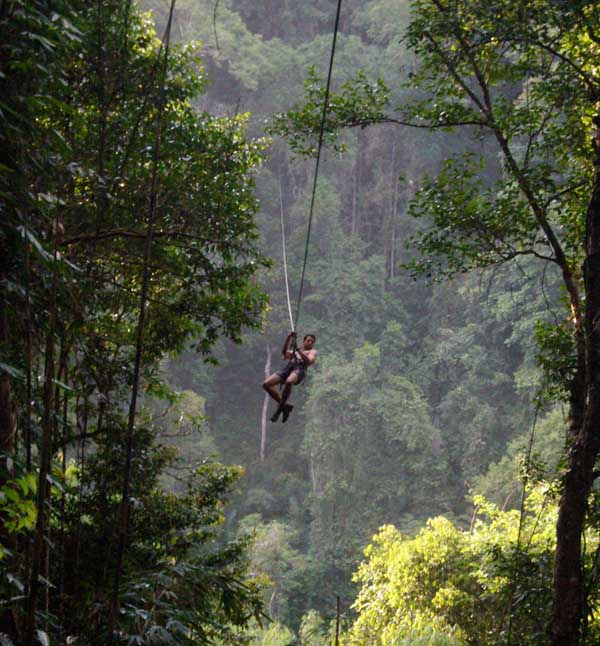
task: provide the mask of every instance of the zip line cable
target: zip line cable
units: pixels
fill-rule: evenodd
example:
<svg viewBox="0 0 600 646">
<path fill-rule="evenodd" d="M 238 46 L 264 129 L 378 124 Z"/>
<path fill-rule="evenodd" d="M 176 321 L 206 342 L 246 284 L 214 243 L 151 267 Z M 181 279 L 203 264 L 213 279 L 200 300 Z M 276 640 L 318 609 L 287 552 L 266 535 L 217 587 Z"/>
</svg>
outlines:
<svg viewBox="0 0 600 646">
<path fill-rule="evenodd" d="M 297 301 L 295 321 L 298 323 L 300 314 L 300 310 L 306 267 L 307 263 L 315 200 L 317 184 L 324 133 L 325 124 L 327 113 L 332 74 L 341 8 L 342 0 L 338 0 L 332 44 L 323 109 L 320 125 L 316 164 L 313 182 L 308 225 L 302 271 Z M 294 329 L 292 317 L 290 316 L 292 324 L 292 330 Z M 289 305 L 289 294 L 288 296 L 288 307 Z"/>
<path fill-rule="evenodd" d="M 286 246 L 284 222 L 284 216 L 283 199 L 281 183 L 281 177 L 279 180 L 279 194 L 280 206 L 281 228 L 282 240 L 283 258 L 285 281 L 286 292 L 288 312 L 290 320 L 290 329 L 294 331 L 294 324 L 291 305 L 289 285 L 288 272 L 287 267 Z"/>
</svg>

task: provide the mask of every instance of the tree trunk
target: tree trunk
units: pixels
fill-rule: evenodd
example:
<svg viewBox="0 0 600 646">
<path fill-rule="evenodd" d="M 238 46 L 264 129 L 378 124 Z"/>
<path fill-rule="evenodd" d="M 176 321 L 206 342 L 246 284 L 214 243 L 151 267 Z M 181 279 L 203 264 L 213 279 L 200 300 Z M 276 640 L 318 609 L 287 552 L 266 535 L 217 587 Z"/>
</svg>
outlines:
<svg viewBox="0 0 600 646">
<path fill-rule="evenodd" d="M 12 389 L 10 380 L 7 374 L 2 374 L 0 377 L 0 452 L 9 455 L 13 453 L 16 424 L 16 417 L 12 397 Z M 2 468 L 6 468 L 6 464 L 1 464 Z"/>
<path fill-rule="evenodd" d="M 130 482 L 133 454 L 133 448 L 138 392 L 141 374 L 148 293 L 150 286 L 150 275 L 149 264 L 152 247 L 155 216 L 158 198 L 159 165 L 163 127 L 163 120 L 166 102 L 165 84 L 168 70 L 171 29 L 176 0 L 171 0 L 167 26 L 159 54 L 162 53 L 163 64 L 159 90 L 158 105 L 155 124 L 155 133 L 148 212 L 143 257 L 140 303 L 136 336 L 135 354 L 126 439 L 127 443 L 120 508 L 118 514 L 116 561 L 113 588 L 110 604 L 108 622 L 110 643 L 114 643 L 116 636 L 115 632 L 119 611 L 120 583 L 129 527 L 130 499 Z"/>
<path fill-rule="evenodd" d="M 0 451 L 6 454 L 12 454 L 14 450 L 14 446 L 16 426 L 16 419 L 15 408 L 12 399 L 12 386 L 9 374 L 0 370 Z M 7 346 L 9 342 L 8 304 L 3 293 L 2 297 L 0 317 L 0 348 Z M 0 278 L 4 280 L 4 275 L 0 273 Z"/>
<path fill-rule="evenodd" d="M 396 226 L 398 194 L 398 189 L 399 181 L 396 175 L 396 141 L 394 137 L 392 147 L 391 174 L 391 180 L 393 188 L 391 197 L 390 212 L 389 237 L 386 233 L 386 240 L 389 239 L 389 267 L 387 276 L 390 281 L 394 278 L 395 270 L 394 266 L 395 264 Z M 386 253 L 386 260 L 388 257 Z"/>
<path fill-rule="evenodd" d="M 29 588 L 29 597 L 27 601 L 27 611 L 25 637 L 25 646 L 33 646 L 36 623 L 36 613 L 39 589 L 39 577 L 43 570 L 47 521 L 47 503 L 50 492 L 47 477 L 50 471 L 52 452 L 52 429 L 54 364 L 54 339 L 56 315 L 56 275 L 54 280 L 51 310 L 51 319 L 50 328 L 47 334 L 44 397 L 44 409 L 43 413 L 37 500 L 37 518 L 34 539 L 32 549 L 33 554 Z M 55 266 L 57 262 L 56 254 L 54 260 Z"/>
<path fill-rule="evenodd" d="M 352 171 L 352 204 L 351 227 L 350 229 L 353 236 L 356 232 L 357 208 L 357 195 L 358 189 L 357 184 L 358 162 L 358 157 L 359 153 L 357 149 L 355 160 Z"/>
<path fill-rule="evenodd" d="M 24 642 L 26 646 L 33 646 L 35 640 L 36 618 L 39 591 L 40 575 L 47 574 L 45 568 L 46 560 L 48 516 L 49 514 L 48 503 L 51 493 L 48 477 L 50 475 L 53 452 L 53 439 L 55 428 L 55 407 L 54 402 L 55 378 L 60 377 L 56 370 L 55 339 L 58 321 L 58 287 L 59 279 L 58 264 L 59 258 L 58 251 L 61 241 L 58 213 L 53 220 L 53 257 L 49 307 L 49 321 L 44 358 L 44 394 L 39 455 L 38 487 L 36 504 L 37 514 L 34 537 L 31 549 L 32 557 L 29 575 L 29 592 L 26 604 L 25 635 Z"/>
<path fill-rule="evenodd" d="M 554 597 L 551 633 L 553 646 L 576 646 L 580 641 L 582 625 L 585 620 L 586 604 L 581 550 L 587 502 L 592 487 L 594 465 L 600 449 L 600 138 L 594 142 L 595 161 L 594 184 L 586 221 L 585 260 L 583 265 L 586 302 L 584 319 L 585 331 L 585 381 L 582 401 L 584 405 L 583 418 L 580 429 L 574 438 L 569 454 L 563 493 L 560 502 L 557 526 L 557 544 L 554 574 Z M 600 122 L 600 116 L 595 119 Z"/>
<path fill-rule="evenodd" d="M 24 217 L 25 239 L 24 243 L 25 251 L 24 262 L 25 260 L 24 272 L 25 294 L 25 324 L 26 328 L 25 332 L 26 352 L 26 392 L 24 433 L 23 439 L 25 454 L 27 471 L 31 471 L 32 419 L 32 358 L 33 354 L 32 345 L 32 320 L 31 305 L 30 282 L 30 249 L 28 237 L 29 221 L 29 207 L 26 203 L 24 207 Z"/>
<path fill-rule="evenodd" d="M 389 276 L 392 281 L 395 277 L 396 249 L 396 222 L 398 210 L 398 193 L 399 179 L 394 176 L 394 184 L 393 203 L 392 216 L 391 233 L 390 256 L 390 271 Z"/>
<path fill-rule="evenodd" d="M 8 374 L 0 372 L 0 452 L 6 456 L 0 462 L 0 485 L 4 484 L 2 473 L 10 475 L 13 470 L 7 459 L 14 453 L 14 448 L 17 418 L 15 405 L 12 394 L 12 385 Z M 18 616 L 14 607 L 8 606 L 0 607 L 0 633 L 4 633 L 16 640 L 20 637 L 17 622 Z M 0 347 L 8 342 L 8 321 L 6 300 L 2 304 L 2 312 L 0 316 Z M 16 544 L 14 536 L 10 536 L 6 530 L 4 523 L 0 523 L 0 538 L 10 549 L 15 550 Z"/>
<path fill-rule="evenodd" d="M 268 405 L 270 397 L 267 393 L 265 393 L 262 410 L 261 421 L 261 432 L 260 455 L 260 462 L 263 463 L 265 458 L 265 453 L 267 437 L 267 419 Z M 267 356 L 264 369 L 265 379 L 270 376 L 271 368 L 271 349 L 269 344 L 267 344 Z"/>
</svg>

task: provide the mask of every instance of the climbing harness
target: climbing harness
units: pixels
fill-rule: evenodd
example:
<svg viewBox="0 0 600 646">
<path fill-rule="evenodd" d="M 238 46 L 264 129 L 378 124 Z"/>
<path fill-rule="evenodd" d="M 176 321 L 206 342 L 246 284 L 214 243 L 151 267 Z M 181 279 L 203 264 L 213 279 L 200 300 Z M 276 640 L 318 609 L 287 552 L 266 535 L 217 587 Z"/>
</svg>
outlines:
<svg viewBox="0 0 600 646">
<path fill-rule="evenodd" d="M 307 231 L 303 263 L 296 307 L 295 323 L 297 324 L 299 320 L 303 289 L 307 262 L 314 209 L 318 176 L 324 135 L 325 123 L 327 114 L 334 59 L 341 9 L 342 0 L 338 0 L 333 36 L 325 94 L 320 124 L 316 163 L 314 173 Z M 288 282 L 283 213 L 283 202 L 281 192 L 281 182 L 280 184 L 280 196 L 281 218 L 284 269 L 285 273 L 287 302 L 291 326 L 291 330 L 295 330 L 294 319 L 292 312 Z M 296 349 L 295 340 L 294 341 L 294 350 Z"/>
</svg>

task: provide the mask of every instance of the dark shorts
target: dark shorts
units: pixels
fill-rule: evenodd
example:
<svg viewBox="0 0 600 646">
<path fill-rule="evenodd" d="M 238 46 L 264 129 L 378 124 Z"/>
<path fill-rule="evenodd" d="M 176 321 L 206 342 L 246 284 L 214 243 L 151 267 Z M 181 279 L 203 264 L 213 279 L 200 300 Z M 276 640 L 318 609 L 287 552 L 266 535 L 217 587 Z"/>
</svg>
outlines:
<svg viewBox="0 0 600 646">
<path fill-rule="evenodd" d="M 305 367 L 303 365 L 288 363 L 275 372 L 281 379 L 284 383 L 290 375 L 294 372 L 298 375 L 298 379 L 297 384 L 300 384 L 304 378 L 306 373 Z"/>
</svg>

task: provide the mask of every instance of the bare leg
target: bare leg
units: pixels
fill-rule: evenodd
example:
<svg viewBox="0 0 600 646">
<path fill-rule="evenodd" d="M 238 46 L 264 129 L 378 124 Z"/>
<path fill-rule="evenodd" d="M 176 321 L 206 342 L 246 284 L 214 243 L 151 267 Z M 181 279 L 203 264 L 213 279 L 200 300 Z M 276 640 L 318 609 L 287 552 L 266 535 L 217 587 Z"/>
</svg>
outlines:
<svg viewBox="0 0 600 646">
<path fill-rule="evenodd" d="M 283 407 L 286 403 L 291 394 L 291 389 L 292 391 L 291 385 L 286 382 L 286 383 L 281 393 L 281 401 L 280 405 Z"/>
<path fill-rule="evenodd" d="M 276 388 L 277 385 L 281 383 L 282 380 L 280 376 L 275 373 L 263 382 L 262 386 L 269 396 L 273 399 L 279 404 L 281 404 L 281 398 L 279 393 Z"/>
<path fill-rule="evenodd" d="M 285 386 L 281 395 L 281 399 L 280 408 L 282 410 L 283 414 L 282 422 L 286 422 L 293 407 L 293 406 L 286 403 L 291 394 L 292 386 L 298 382 L 298 375 L 292 372 L 285 382 Z"/>
</svg>

